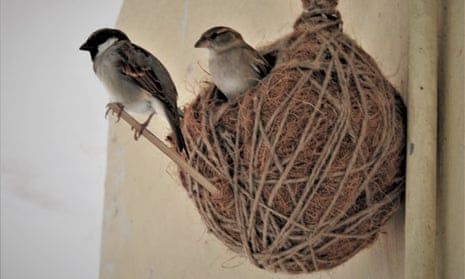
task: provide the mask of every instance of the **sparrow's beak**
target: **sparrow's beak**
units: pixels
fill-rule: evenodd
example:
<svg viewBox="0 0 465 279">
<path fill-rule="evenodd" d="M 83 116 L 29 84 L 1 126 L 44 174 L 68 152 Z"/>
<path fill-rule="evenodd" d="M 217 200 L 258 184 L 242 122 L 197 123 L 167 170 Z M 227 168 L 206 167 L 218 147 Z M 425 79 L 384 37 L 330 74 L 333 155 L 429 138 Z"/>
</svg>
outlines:
<svg viewBox="0 0 465 279">
<path fill-rule="evenodd" d="M 86 42 L 80 46 L 79 50 L 85 51 L 89 51 L 90 50 L 90 46 L 86 43 L 88 42 Z"/>
<path fill-rule="evenodd" d="M 197 48 L 206 48 L 210 47 L 210 42 L 206 39 L 203 37 L 202 37 L 195 43 L 194 47 Z"/>
</svg>

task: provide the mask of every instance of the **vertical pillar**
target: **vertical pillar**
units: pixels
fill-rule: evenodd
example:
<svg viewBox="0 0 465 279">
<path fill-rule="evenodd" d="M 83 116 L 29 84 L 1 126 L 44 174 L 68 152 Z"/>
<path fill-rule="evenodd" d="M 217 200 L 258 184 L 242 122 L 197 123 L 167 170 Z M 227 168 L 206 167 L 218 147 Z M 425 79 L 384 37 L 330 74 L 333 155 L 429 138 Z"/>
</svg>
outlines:
<svg viewBox="0 0 465 279">
<path fill-rule="evenodd" d="M 437 0 L 410 0 L 409 9 L 409 43 L 408 120 L 408 130 L 406 204 L 405 246 L 405 278 L 412 279 L 429 279 L 436 278 L 436 213 L 437 169 L 437 57 L 438 53 L 437 46 Z"/>
</svg>

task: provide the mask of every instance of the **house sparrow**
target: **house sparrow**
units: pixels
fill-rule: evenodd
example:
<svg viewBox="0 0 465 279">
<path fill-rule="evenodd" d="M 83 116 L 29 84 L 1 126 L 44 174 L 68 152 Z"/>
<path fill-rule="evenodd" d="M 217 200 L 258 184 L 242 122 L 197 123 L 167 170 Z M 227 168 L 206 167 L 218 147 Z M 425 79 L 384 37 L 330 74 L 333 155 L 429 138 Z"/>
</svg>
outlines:
<svg viewBox="0 0 465 279">
<path fill-rule="evenodd" d="M 178 150 L 187 152 L 185 142 L 180 128 L 179 113 L 177 105 L 177 93 L 176 88 L 168 72 L 159 60 L 146 50 L 132 43 L 126 34 L 116 29 L 103 28 L 94 32 L 80 48 L 80 50 L 89 51 L 93 62 L 93 68 L 95 73 L 108 90 L 110 94 L 110 101 L 119 104 L 121 109 L 126 108 L 129 112 L 149 114 L 148 118 L 135 132 L 135 139 L 137 140 L 149 123 L 155 113 L 160 114 L 166 118 L 174 132 Z"/>
<path fill-rule="evenodd" d="M 209 52 L 209 67 L 214 82 L 219 89 L 229 98 L 241 94 L 258 83 L 258 81 L 267 75 L 271 68 L 268 62 L 252 47 L 245 42 L 240 33 L 228 27 L 219 26 L 210 29 L 203 33 L 199 40 L 195 44 L 195 48 L 208 48 Z"/>
</svg>

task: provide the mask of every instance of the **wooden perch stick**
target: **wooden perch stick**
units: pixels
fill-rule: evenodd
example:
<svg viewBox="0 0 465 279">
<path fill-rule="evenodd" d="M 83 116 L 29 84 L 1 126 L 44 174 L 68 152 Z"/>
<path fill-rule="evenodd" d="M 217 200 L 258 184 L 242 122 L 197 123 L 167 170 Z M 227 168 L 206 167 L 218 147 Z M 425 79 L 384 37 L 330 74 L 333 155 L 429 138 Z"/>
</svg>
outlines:
<svg viewBox="0 0 465 279">
<path fill-rule="evenodd" d="M 184 171 L 189 175 L 209 192 L 213 195 L 219 195 L 219 190 L 215 186 L 196 170 L 190 165 L 180 156 L 175 152 L 163 143 L 160 139 L 147 129 L 143 129 L 142 135 L 150 142 L 166 155 Z M 120 112 L 120 107 L 115 103 L 111 103 L 107 106 L 112 112 L 119 115 L 124 120 L 133 128 L 138 128 L 142 125 L 131 116 L 127 112 L 123 110 Z"/>
</svg>

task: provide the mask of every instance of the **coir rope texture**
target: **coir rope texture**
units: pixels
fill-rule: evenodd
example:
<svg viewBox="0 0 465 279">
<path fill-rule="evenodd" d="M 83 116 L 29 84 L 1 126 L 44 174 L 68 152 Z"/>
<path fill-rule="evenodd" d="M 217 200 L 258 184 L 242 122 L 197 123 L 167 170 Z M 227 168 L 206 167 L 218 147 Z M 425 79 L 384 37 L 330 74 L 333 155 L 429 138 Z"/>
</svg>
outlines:
<svg viewBox="0 0 465 279">
<path fill-rule="evenodd" d="M 224 103 L 215 98 L 217 89 L 208 83 L 193 103 L 186 107 L 183 129 L 191 156 L 188 162 L 220 190 L 220 195 L 211 195 L 181 170 L 182 183 L 195 203 L 209 230 L 232 250 L 245 256 L 258 267 L 273 271 L 299 273 L 331 268 L 344 262 L 375 240 L 382 226 L 399 206 L 404 187 L 404 160 L 406 111 L 402 100 L 391 84 L 385 79 L 372 58 L 342 32 L 342 22 L 339 14 L 335 9 L 336 1 L 303 1 L 305 10 L 296 22 L 292 33 L 262 50 L 266 57 L 275 64 L 273 70 L 254 88 L 237 98 Z"/>
</svg>

